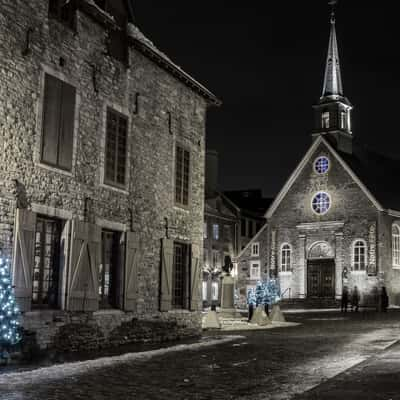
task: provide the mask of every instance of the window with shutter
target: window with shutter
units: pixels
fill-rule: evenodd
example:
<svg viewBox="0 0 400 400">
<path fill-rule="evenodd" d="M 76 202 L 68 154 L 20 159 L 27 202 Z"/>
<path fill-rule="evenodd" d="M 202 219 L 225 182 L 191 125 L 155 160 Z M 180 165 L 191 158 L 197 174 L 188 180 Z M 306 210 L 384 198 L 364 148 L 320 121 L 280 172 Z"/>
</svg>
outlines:
<svg viewBox="0 0 400 400">
<path fill-rule="evenodd" d="M 107 112 L 106 141 L 105 154 L 105 183 L 115 186 L 125 187 L 126 183 L 126 172 L 127 150 L 127 139 L 128 119 L 123 115 L 109 108 Z"/>
<path fill-rule="evenodd" d="M 41 162 L 61 169 L 70 171 L 72 167 L 73 142 L 75 110 L 76 92 L 74 87 L 46 73 L 45 78 L 45 84 L 43 106 L 43 127 L 41 153 Z"/>
<path fill-rule="evenodd" d="M 189 307 L 188 301 L 189 295 L 189 256 L 190 258 L 189 246 L 185 244 L 175 242 L 174 245 L 173 267 L 172 302 L 173 308 L 180 308 L 184 309 Z"/>
<path fill-rule="evenodd" d="M 189 196 L 190 174 L 190 152 L 182 147 L 177 145 L 176 150 L 176 160 L 175 183 L 175 202 L 180 205 L 187 206 L 189 205 Z"/>
</svg>

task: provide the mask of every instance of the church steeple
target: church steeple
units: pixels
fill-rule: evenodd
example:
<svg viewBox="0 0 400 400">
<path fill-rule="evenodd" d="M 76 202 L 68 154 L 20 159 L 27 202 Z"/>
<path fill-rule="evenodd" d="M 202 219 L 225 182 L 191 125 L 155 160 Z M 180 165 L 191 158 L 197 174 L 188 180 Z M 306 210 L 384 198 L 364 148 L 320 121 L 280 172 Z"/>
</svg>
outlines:
<svg viewBox="0 0 400 400">
<path fill-rule="evenodd" d="M 352 145 L 351 114 L 352 106 L 348 99 L 344 96 L 340 65 L 337 39 L 336 32 L 336 17 L 335 12 L 336 0 L 332 0 L 328 3 L 332 6 L 330 21 L 330 34 L 323 86 L 322 95 L 317 104 L 313 106 L 315 113 L 315 127 L 313 136 L 323 135 L 327 135 L 328 137 L 339 150 L 352 153 Z"/>
<path fill-rule="evenodd" d="M 322 97 L 334 95 L 343 96 L 343 87 L 341 77 L 340 65 L 339 56 L 336 33 L 335 20 L 335 11 L 333 10 L 331 14 L 331 29 L 328 50 L 325 72 L 324 83 L 323 88 Z"/>
</svg>

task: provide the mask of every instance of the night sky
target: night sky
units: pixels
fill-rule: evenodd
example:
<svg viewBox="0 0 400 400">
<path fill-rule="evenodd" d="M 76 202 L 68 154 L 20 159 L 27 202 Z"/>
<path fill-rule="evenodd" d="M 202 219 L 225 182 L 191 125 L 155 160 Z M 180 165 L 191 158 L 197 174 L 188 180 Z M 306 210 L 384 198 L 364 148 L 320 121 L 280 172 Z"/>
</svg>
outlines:
<svg viewBox="0 0 400 400">
<path fill-rule="evenodd" d="M 221 108 L 211 108 L 208 115 L 207 132 L 207 148 L 218 150 L 220 158 L 220 189 L 239 189 L 262 188 L 265 196 L 275 196 L 310 145 L 313 122 L 312 106 L 321 95 L 325 62 L 329 36 L 329 7 L 326 0 L 290 1 L 268 1 L 237 2 L 222 0 L 183 1 L 135 0 L 137 25 L 155 44 L 187 72 L 206 86 L 224 102 Z M 354 106 L 353 117 L 353 133 L 357 140 L 380 152 L 400 158 L 399 140 L 400 132 L 398 120 L 399 115 L 400 71 L 399 18 L 394 2 L 342 0 L 337 9 L 337 28 L 344 92 Z"/>
</svg>

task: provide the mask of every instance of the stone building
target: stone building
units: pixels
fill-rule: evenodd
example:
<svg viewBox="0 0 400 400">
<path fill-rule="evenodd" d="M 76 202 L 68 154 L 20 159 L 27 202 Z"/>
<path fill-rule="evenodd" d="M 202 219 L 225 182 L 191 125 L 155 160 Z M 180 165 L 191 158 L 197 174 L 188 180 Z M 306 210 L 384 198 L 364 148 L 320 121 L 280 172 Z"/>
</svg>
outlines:
<svg viewBox="0 0 400 400">
<path fill-rule="evenodd" d="M 311 303 L 320 304 L 325 300 L 333 302 L 341 297 L 343 287 L 347 286 L 351 290 L 357 285 L 361 293 L 361 304 L 376 304 L 381 286 L 386 286 L 391 304 L 400 304 L 400 194 L 398 185 L 393 184 L 392 179 L 400 173 L 400 161 L 392 160 L 368 150 L 354 140 L 351 125 L 352 104 L 344 97 L 335 27 L 335 17 L 333 13 L 322 97 L 314 107 L 315 119 L 315 128 L 312 135 L 312 145 L 284 185 L 266 214 L 266 224 L 241 253 L 237 259 L 241 300 L 240 304 L 245 305 L 246 287 L 255 285 L 257 280 L 275 276 L 279 277 L 283 298 L 311 299 Z"/>
<path fill-rule="evenodd" d="M 218 161 L 218 155 L 216 151 L 208 150 L 206 153 L 206 182 L 205 201 L 204 224 L 203 239 L 204 237 L 203 262 L 203 275 L 202 290 L 203 306 L 206 307 L 213 305 L 219 306 L 221 298 L 221 290 L 223 266 L 229 264 L 233 258 L 237 256 L 238 252 L 238 238 L 237 233 L 240 219 L 237 214 L 234 205 L 217 189 Z"/>
<path fill-rule="evenodd" d="M 3 117 L 0 126 L 0 230 L 2 249 L 12 260 L 13 280 L 25 330 L 31 332 L 40 348 L 85 349 L 136 340 L 140 325 L 137 320 L 151 319 L 160 329 L 146 329 L 152 334 L 158 331 L 163 338 L 200 332 L 201 268 L 203 232 L 205 140 L 205 121 L 207 106 L 220 104 L 216 97 L 163 54 L 134 25 L 132 2 L 127 0 L 34 0 L 2 0 L 0 8 L 0 109 Z M 164 321 L 168 331 L 161 329 Z"/>
</svg>

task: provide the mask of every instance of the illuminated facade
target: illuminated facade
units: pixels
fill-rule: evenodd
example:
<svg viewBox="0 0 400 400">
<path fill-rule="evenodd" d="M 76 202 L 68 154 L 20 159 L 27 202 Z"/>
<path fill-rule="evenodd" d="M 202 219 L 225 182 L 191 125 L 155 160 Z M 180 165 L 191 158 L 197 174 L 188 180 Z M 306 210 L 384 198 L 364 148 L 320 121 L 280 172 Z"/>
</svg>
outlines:
<svg viewBox="0 0 400 400">
<path fill-rule="evenodd" d="M 351 291 L 356 285 L 361 291 L 361 305 L 377 305 L 380 288 L 386 285 L 391 304 L 400 304 L 400 238 L 400 193 L 390 181 L 391 177 L 400 175 L 400 163 L 369 151 L 354 142 L 351 127 L 351 115 L 352 105 L 344 95 L 340 67 L 335 26 L 335 18 L 333 13 L 322 96 L 314 107 L 315 117 L 315 128 L 313 132 L 313 143 L 278 195 L 266 214 L 267 223 L 237 258 L 238 274 L 239 303 L 244 307 L 247 288 L 255 285 L 257 280 L 275 276 L 279 277 L 284 299 L 306 299 L 319 304 L 323 301 L 334 303 L 340 298 L 345 284 Z M 259 251 L 253 252 L 255 246 Z"/>
</svg>

